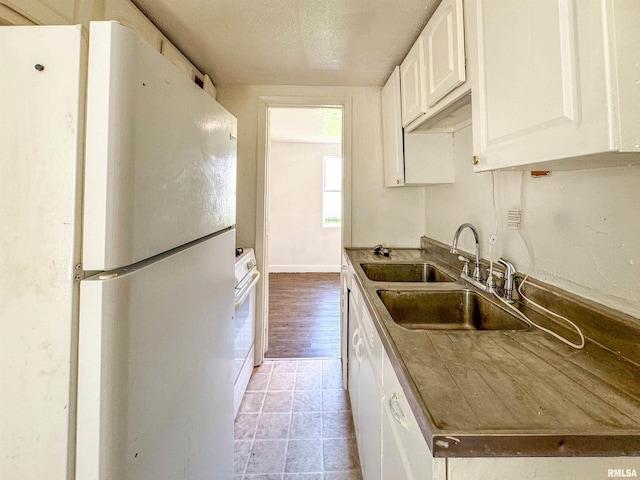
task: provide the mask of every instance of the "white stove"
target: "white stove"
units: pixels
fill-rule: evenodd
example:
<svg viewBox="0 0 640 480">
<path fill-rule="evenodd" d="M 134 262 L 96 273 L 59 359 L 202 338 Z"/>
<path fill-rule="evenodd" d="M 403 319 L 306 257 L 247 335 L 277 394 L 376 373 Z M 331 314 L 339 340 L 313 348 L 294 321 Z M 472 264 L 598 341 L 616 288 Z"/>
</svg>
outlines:
<svg viewBox="0 0 640 480">
<path fill-rule="evenodd" d="M 257 269 L 255 255 L 253 249 L 236 248 L 235 275 L 235 304 L 234 327 L 234 405 L 236 415 L 248 383 L 254 364 L 255 316 L 255 296 L 256 285 L 260 278 L 260 273 Z"/>
</svg>

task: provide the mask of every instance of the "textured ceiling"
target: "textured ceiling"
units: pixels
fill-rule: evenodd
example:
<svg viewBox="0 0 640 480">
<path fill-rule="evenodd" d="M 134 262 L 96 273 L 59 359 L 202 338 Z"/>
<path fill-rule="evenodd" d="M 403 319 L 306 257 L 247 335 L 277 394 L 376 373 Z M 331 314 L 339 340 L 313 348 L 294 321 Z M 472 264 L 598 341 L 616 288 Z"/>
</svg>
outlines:
<svg viewBox="0 0 640 480">
<path fill-rule="evenodd" d="M 358 86 L 382 86 L 396 64 L 400 63 L 441 0 L 134 0 L 137 6 L 202 70 L 210 75 L 215 84 L 325 85 Z"/>
</svg>

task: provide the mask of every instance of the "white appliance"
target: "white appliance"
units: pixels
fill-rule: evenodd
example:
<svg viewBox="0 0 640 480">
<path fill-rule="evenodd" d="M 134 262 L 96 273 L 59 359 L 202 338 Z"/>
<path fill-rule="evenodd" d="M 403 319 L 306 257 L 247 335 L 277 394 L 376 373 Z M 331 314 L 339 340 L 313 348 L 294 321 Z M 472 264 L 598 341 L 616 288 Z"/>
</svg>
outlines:
<svg viewBox="0 0 640 480">
<path fill-rule="evenodd" d="M 131 31 L 113 22 L 96 22 L 87 31 L 78 26 L 0 27 L 0 273 L 0 477 L 4 480 L 86 480 L 231 479 L 233 474 L 233 351 L 235 214 L 236 120 L 160 54 Z"/>
<path fill-rule="evenodd" d="M 257 268 L 255 255 L 253 249 L 246 249 L 236 248 L 235 277 L 236 282 L 235 289 L 234 347 L 234 414 L 237 414 L 254 366 L 255 319 L 256 305 L 256 286 L 260 278 L 260 273 Z"/>
</svg>

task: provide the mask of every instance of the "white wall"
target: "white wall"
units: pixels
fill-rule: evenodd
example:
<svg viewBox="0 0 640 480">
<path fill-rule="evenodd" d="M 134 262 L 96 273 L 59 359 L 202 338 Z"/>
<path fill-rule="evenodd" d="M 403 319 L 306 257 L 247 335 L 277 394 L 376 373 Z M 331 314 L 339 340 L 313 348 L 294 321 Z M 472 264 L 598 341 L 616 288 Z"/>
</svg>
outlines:
<svg viewBox="0 0 640 480">
<path fill-rule="evenodd" d="M 386 188 L 382 186 L 383 171 L 382 162 L 380 96 L 381 87 L 338 87 L 221 85 L 218 89 L 218 101 L 238 118 L 238 168 L 237 245 L 251 247 L 255 246 L 256 204 L 256 180 L 257 162 L 264 159 L 257 159 L 258 114 L 259 96 L 348 97 L 352 99 L 353 124 L 351 128 L 352 136 L 352 234 L 351 245 L 356 246 L 371 246 L 381 243 L 397 246 L 419 246 L 419 238 L 424 232 L 425 210 L 424 189 L 420 187 Z"/>
<path fill-rule="evenodd" d="M 371 246 L 379 242 L 397 246 L 417 246 L 419 236 L 424 234 L 450 245 L 456 226 L 466 221 L 473 223 L 481 230 L 483 257 L 488 257 L 487 239 L 494 225 L 491 195 L 491 173 L 474 174 L 471 163 L 471 128 L 462 129 L 456 136 L 456 180 L 455 184 L 423 187 L 383 188 L 380 130 L 380 88 L 363 87 L 221 86 L 218 100 L 239 119 L 238 245 L 254 246 L 255 234 L 258 97 L 279 95 L 320 96 L 350 96 L 353 102 L 353 157 L 352 184 L 353 246 Z M 640 228 L 637 211 L 640 207 L 640 166 L 551 173 L 551 177 L 538 179 L 526 177 L 523 229 L 530 239 L 535 256 L 534 277 L 640 318 L 640 270 Z M 493 258 L 503 255 L 513 261 L 520 272 L 528 269 L 527 253 L 516 231 L 506 230 L 506 209 L 520 206 L 521 172 L 495 172 L 495 179 L 500 228 L 499 240 Z M 473 250 L 466 232 L 460 245 L 467 250 Z"/>
<path fill-rule="evenodd" d="M 341 144 L 281 143 L 270 143 L 268 164 L 269 174 L 269 250 L 268 259 L 270 272 L 339 272 L 341 259 L 341 229 L 322 227 L 323 155 L 341 155 Z"/>
<path fill-rule="evenodd" d="M 549 177 L 533 179 L 527 171 L 524 177 L 523 214 L 522 219 L 523 231 L 529 240 L 535 257 L 533 277 L 640 318 L 640 187 L 640 166 L 555 172 Z M 458 224 L 472 222 L 480 231 L 483 257 L 488 258 L 488 238 L 494 227 L 490 173 L 474 174 L 470 161 L 472 154 L 471 126 L 456 133 L 455 163 L 457 180 L 454 184 L 426 187 L 425 215 L 426 235 L 450 245 Z M 494 261 L 500 255 L 512 260 L 518 271 L 527 272 L 529 265 L 526 250 L 517 232 L 506 228 L 507 209 L 520 207 L 520 190 L 523 177 L 521 172 L 494 172 L 499 230 L 498 241 L 493 253 Z M 472 234 L 464 232 L 460 247 L 473 252 Z"/>
</svg>

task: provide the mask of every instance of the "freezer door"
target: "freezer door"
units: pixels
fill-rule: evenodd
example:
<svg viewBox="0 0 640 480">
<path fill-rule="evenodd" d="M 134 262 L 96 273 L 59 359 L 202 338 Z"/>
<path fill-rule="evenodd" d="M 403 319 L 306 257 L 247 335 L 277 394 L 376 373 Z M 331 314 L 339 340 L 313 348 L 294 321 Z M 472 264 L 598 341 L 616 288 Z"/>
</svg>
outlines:
<svg viewBox="0 0 640 480">
<path fill-rule="evenodd" d="M 77 452 L 77 478 L 84 480 L 147 480 L 187 478 L 194 479 L 231 478 L 233 466 L 233 360 L 234 266 L 235 231 L 231 230 L 154 262 L 147 262 L 135 268 L 106 273 L 81 282 L 80 305 Z"/>
<path fill-rule="evenodd" d="M 90 271 L 109 270 L 132 264 L 235 224 L 236 134 L 236 119 L 201 89 L 182 71 L 130 30 L 115 22 L 92 22 L 90 28 L 86 138 L 85 192 L 83 244 L 83 268 Z"/>
</svg>

